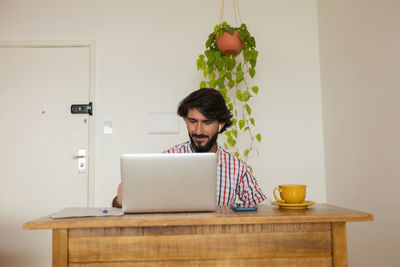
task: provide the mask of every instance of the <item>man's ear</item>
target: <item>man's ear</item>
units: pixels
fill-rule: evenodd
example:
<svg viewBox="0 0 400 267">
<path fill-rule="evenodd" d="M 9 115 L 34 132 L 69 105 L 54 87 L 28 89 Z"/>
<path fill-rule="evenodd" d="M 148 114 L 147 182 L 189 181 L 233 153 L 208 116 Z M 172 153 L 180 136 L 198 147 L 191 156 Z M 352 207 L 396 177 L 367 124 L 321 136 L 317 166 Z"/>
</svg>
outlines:
<svg viewBox="0 0 400 267">
<path fill-rule="evenodd" d="M 224 128 L 225 124 L 226 123 L 219 123 L 219 127 L 218 132 L 222 132 L 220 131 Z"/>
</svg>

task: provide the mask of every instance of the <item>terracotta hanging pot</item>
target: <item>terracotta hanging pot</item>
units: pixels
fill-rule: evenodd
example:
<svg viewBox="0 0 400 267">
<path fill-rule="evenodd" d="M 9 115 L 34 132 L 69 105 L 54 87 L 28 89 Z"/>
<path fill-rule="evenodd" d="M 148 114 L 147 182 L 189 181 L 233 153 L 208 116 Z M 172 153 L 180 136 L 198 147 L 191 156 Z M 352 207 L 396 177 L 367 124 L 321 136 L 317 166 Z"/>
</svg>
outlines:
<svg viewBox="0 0 400 267">
<path fill-rule="evenodd" d="M 241 50 L 243 46 L 243 42 L 240 39 L 238 35 L 238 31 L 236 30 L 232 36 L 229 32 L 224 32 L 222 36 L 216 37 L 216 41 L 218 48 L 223 54 L 228 55 L 233 55 L 238 54 Z"/>
</svg>

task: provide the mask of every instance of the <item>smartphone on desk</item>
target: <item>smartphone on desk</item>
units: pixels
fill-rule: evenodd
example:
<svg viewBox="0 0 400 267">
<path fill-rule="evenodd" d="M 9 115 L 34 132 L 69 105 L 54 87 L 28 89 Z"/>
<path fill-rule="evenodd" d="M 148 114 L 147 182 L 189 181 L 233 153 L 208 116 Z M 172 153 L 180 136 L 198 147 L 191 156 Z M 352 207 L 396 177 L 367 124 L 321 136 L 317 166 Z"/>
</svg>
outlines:
<svg viewBox="0 0 400 267">
<path fill-rule="evenodd" d="M 240 203 L 233 203 L 231 206 L 231 208 L 235 211 L 257 211 L 257 206 L 245 206 L 244 204 Z"/>
</svg>

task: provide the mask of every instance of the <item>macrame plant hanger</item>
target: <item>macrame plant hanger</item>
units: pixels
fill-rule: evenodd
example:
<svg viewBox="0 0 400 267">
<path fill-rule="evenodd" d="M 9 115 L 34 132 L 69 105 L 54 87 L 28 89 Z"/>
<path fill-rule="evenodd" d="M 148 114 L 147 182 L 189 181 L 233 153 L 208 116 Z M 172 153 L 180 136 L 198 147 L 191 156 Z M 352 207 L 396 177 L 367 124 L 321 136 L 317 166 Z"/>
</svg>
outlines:
<svg viewBox="0 0 400 267">
<path fill-rule="evenodd" d="M 238 0 L 232 0 L 234 8 L 234 12 L 236 25 L 238 27 L 240 27 L 242 23 L 242 19 L 240 13 L 238 2 Z M 219 23 L 220 25 L 223 21 L 224 9 L 224 0 L 221 1 L 220 19 Z M 240 21 L 240 25 L 239 23 Z"/>
<path fill-rule="evenodd" d="M 237 29 L 233 33 L 224 32 L 221 36 L 217 36 L 216 41 L 218 48 L 223 54 L 228 55 L 235 55 L 239 53 L 242 49 L 243 45 L 243 41 L 239 38 Z M 234 12 L 236 24 L 236 28 L 237 28 L 241 27 L 242 23 L 242 21 L 238 4 L 238 0 L 232 0 L 234 9 Z M 219 25 L 223 24 L 224 6 L 224 0 L 222 0 L 220 15 L 220 20 Z"/>
</svg>

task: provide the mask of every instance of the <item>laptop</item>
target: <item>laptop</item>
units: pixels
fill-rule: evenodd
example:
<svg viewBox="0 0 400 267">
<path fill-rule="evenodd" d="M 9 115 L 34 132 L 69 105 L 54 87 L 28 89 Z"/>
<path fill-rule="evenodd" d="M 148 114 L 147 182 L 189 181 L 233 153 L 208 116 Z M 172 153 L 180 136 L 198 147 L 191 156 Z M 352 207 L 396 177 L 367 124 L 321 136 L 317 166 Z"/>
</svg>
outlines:
<svg viewBox="0 0 400 267">
<path fill-rule="evenodd" d="M 121 155 L 122 206 L 124 213 L 144 213 L 167 212 L 183 212 L 212 211 L 216 211 L 216 189 L 217 157 L 216 153 L 177 153 L 173 154 L 163 153 L 161 154 L 125 154 Z"/>
</svg>

